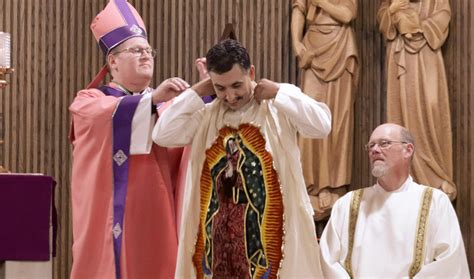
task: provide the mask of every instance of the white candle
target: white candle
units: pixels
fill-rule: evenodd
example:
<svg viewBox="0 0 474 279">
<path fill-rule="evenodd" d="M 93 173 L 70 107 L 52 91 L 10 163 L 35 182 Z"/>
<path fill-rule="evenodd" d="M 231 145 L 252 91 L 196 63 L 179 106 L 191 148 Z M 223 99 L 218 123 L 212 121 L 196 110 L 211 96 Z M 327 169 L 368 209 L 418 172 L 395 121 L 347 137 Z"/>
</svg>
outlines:
<svg viewBox="0 0 474 279">
<path fill-rule="evenodd" d="M 11 44 L 10 42 L 11 38 L 9 33 L 4 32 L 0 32 L 0 67 L 4 67 L 9 68 L 11 67 L 11 60 L 10 62 L 11 54 Z"/>
</svg>

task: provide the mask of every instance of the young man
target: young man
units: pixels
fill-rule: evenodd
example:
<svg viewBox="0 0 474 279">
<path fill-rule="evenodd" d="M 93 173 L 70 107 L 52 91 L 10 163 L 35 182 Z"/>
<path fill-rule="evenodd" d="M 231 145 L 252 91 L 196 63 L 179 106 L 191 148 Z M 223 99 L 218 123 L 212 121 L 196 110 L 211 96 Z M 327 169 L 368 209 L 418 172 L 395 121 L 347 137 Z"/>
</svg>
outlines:
<svg viewBox="0 0 474 279">
<path fill-rule="evenodd" d="M 366 147 L 369 155 L 373 175 L 377 178 L 377 184 L 371 187 L 350 192 L 337 201 L 332 211 L 331 217 L 320 240 L 323 272 L 326 278 L 413 278 L 470 278 L 464 246 L 457 217 L 448 197 L 439 190 L 415 183 L 409 173 L 411 162 L 415 149 L 413 137 L 405 128 L 395 124 L 382 124 L 374 130 Z"/>
<path fill-rule="evenodd" d="M 176 276 L 180 278 L 211 276 L 215 278 L 276 278 L 278 273 L 284 279 L 301 277 L 314 278 L 322 276 L 319 264 L 318 249 L 312 216 L 313 212 L 303 179 L 297 142 L 297 132 L 306 137 L 323 138 L 330 132 L 331 125 L 330 112 L 325 104 L 319 103 L 302 93 L 299 88 L 289 84 L 279 84 L 266 79 L 254 84 L 255 70 L 244 47 L 234 40 L 225 40 L 210 49 L 205 57 L 210 78 L 198 83 L 174 99 L 173 103 L 160 118 L 153 132 L 153 141 L 164 146 L 182 146 L 191 144 L 191 156 L 187 177 Z M 200 97 L 215 94 L 218 98 L 206 106 Z"/>
<path fill-rule="evenodd" d="M 158 116 L 155 106 L 173 97 L 189 86 L 178 77 L 166 80 L 155 90 L 149 88 L 153 73 L 155 51 L 148 43 L 143 21 L 134 8 L 125 1 L 112 0 L 91 24 L 92 31 L 107 58 L 107 69 L 113 78 L 109 85 L 94 88 L 106 72 L 102 72 L 92 86 L 79 92 L 70 107 L 72 122 L 71 138 L 73 146 L 73 163 L 71 188 L 73 219 L 73 262 L 71 278 L 173 278 L 177 252 L 177 236 L 175 214 L 174 191 L 170 171 L 168 150 L 152 143 L 151 131 Z"/>
</svg>

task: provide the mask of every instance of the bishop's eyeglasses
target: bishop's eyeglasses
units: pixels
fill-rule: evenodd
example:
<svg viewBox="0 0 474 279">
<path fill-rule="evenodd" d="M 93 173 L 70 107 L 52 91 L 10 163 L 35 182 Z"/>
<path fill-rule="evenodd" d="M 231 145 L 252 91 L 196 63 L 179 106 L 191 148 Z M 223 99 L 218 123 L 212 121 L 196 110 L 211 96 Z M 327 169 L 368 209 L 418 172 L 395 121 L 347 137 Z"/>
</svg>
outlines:
<svg viewBox="0 0 474 279">
<path fill-rule="evenodd" d="M 153 58 L 155 57 L 157 53 L 157 49 L 148 48 L 136 47 L 129 47 L 131 48 L 127 48 L 117 51 L 113 52 L 113 54 L 118 54 L 124 52 L 128 52 L 135 56 L 139 57 L 143 55 L 145 53 L 148 55 L 152 56 Z"/>
</svg>

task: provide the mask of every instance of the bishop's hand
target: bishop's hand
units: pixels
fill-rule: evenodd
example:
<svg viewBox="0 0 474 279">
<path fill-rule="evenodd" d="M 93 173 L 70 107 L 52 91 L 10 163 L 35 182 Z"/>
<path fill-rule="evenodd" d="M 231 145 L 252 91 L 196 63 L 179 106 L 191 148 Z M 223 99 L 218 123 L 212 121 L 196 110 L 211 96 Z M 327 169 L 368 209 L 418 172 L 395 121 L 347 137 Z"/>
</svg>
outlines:
<svg viewBox="0 0 474 279">
<path fill-rule="evenodd" d="M 164 80 L 152 93 L 152 100 L 154 105 L 160 102 L 165 102 L 175 97 L 185 90 L 190 87 L 188 83 L 182 79 L 178 77 L 175 77 Z"/>
<path fill-rule="evenodd" d="M 200 58 L 196 59 L 195 64 L 197 69 L 199 73 L 199 78 L 201 81 L 207 78 L 209 78 L 209 75 L 207 69 L 207 64 L 205 56 Z"/>
</svg>

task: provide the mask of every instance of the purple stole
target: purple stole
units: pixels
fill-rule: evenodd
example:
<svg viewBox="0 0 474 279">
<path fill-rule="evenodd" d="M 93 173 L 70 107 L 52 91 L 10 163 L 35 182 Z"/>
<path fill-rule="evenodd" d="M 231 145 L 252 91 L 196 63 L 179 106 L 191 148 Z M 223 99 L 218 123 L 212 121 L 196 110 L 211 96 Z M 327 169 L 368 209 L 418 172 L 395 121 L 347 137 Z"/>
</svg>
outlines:
<svg viewBox="0 0 474 279">
<path fill-rule="evenodd" d="M 108 86 L 103 86 L 99 88 L 105 95 L 117 97 L 122 97 L 113 115 L 113 179 L 113 227 L 112 231 L 113 235 L 114 257 L 115 262 L 116 278 L 121 279 L 120 266 L 120 258 L 122 245 L 123 227 L 128 181 L 128 169 L 129 167 L 128 160 L 130 153 L 131 129 L 133 116 L 142 96 L 143 95 L 128 95 L 122 91 Z"/>
<path fill-rule="evenodd" d="M 113 151 L 112 153 L 113 159 L 113 227 L 112 231 L 113 235 L 114 257 L 116 274 L 116 278 L 121 279 L 120 260 L 122 246 L 123 224 L 128 183 L 128 170 L 129 166 L 128 162 L 130 147 L 131 132 L 132 120 L 136 109 L 143 95 L 129 95 L 122 91 L 108 86 L 103 86 L 98 89 L 108 96 L 122 97 L 113 115 Z M 205 96 L 202 100 L 206 103 L 213 101 L 214 97 L 210 96 Z"/>
</svg>

